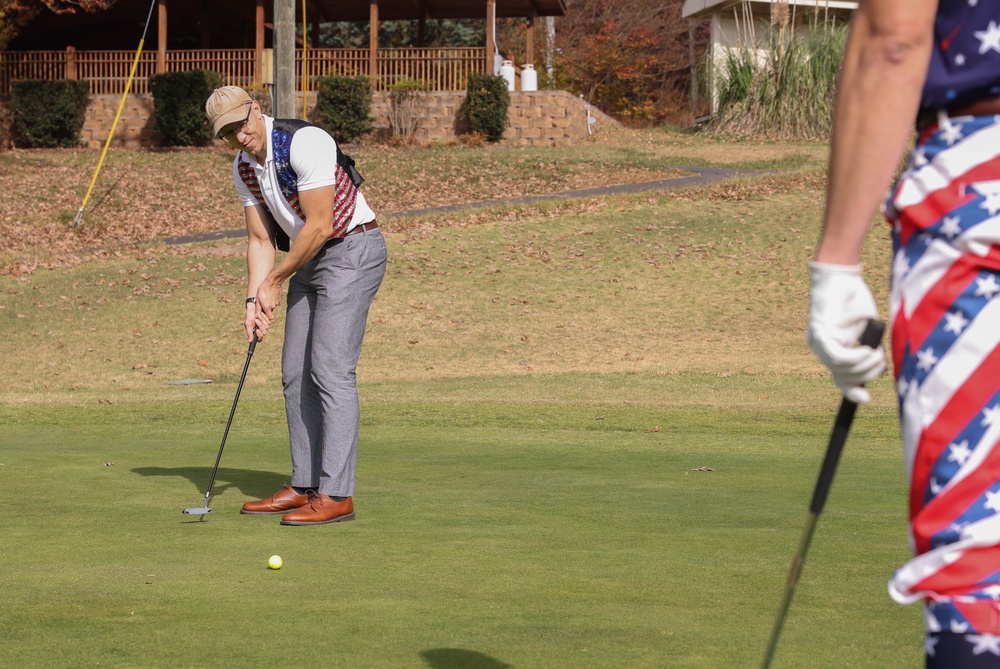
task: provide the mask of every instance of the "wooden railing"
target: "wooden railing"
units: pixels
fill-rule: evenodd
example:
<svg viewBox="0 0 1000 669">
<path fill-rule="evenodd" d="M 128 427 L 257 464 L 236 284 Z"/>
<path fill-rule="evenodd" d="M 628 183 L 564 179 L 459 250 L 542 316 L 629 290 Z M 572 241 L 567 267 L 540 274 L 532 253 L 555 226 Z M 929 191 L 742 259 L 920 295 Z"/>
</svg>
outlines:
<svg viewBox="0 0 1000 669">
<path fill-rule="evenodd" d="M 449 91 L 466 89 L 468 75 L 485 72 L 485 48 L 398 48 L 378 51 L 378 87 L 385 87 L 404 78 L 424 82 L 430 90 Z"/>
<path fill-rule="evenodd" d="M 0 96 L 10 95 L 13 81 L 37 79 L 48 80 L 69 79 L 90 81 L 90 94 L 122 94 L 135 58 L 135 51 L 77 51 L 71 48 L 63 51 L 0 52 Z M 465 90 L 468 75 L 485 71 L 485 48 L 468 48 L 406 48 L 378 50 L 373 88 L 381 91 L 403 78 L 421 81 L 428 91 Z M 226 84 L 248 87 L 255 83 L 257 53 L 252 49 L 202 49 L 167 51 L 165 61 L 161 69 L 157 51 L 141 52 L 131 89 L 132 93 L 149 93 L 149 76 L 161 71 L 172 72 L 206 69 L 222 73 Z M 315 90 L 317 77 L 333 75 L 357 76 L 370 75 L 370 53 L 368 49 L 315 49 L 306 51 L 307 89 Z M 301 93 L 303 49 L 296 50 L 296 74 L 295 89 Z"/>
<path fill-rule="evenodd" d="M 255 61 L 256 57 L 254 49 L 229 49 L 215 50 L 202 49 L 198 50 L 188 50 L 166 51 L 165 72 L 183 72 L 199 69 L 211 70 L 223 74 L 224 84 L 248 87 L 254 83 L 256 66 Z"/>
</svg>

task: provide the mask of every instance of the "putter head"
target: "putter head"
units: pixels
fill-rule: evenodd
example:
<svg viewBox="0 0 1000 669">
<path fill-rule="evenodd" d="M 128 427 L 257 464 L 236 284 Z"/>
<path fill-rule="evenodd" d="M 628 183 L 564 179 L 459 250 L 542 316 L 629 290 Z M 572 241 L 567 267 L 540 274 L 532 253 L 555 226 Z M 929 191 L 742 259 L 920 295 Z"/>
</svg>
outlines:
<svg viewBox="0 0 1000 669">
<path fill-rule="evenodd" d="M 207 514 L 211 512 L 211 508 L 204 506 L 206 507 L 186 508 L 182 511 L 183 514 L 196 515 L 203 515 Z"/>
</svg>

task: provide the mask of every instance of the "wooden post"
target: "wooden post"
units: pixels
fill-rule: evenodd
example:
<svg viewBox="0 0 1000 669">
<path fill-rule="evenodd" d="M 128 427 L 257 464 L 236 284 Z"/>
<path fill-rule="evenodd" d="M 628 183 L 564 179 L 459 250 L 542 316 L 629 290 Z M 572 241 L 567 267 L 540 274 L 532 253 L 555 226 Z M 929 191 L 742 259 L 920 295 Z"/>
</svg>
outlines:
<svg viewBox="0 0 1000 669">
<path fill-rule="evenodd" d="M 72 81 L 77 79 L 76 50 L 74 46 L 67 46 L 65 60 L 65 78 Z"/>
<path fill-rule="evenodd" d="M 495 74 L 494 69 L 494 57 L 496 49 L 495 44 L 495 0 L 487 0 L 486 7 L 486 53 L 485 72 L 488 74 Z"/>
<path fill-rule="evenodd" d="M 418 25 L 417 46 L 421 48 L 426 47 L 426 28 L 427 12 L 422 10 L 418 21 Z"/>
<path fill-rule="evenodd" d="M 161 74 L 165 73 L 167 69 L 166 62 L 167 40 L 168 18 L 168 8 L 167 4 L 168 0 L 158 0 L 158 43 L 157 66 L 157 73 Z"/>
<path fill-rule="evenodd" d="M 377 86 L 378 71 L 377 66 L 378 36 L 379 7 L 378 0 L 371 0 L 370 7 L 370 35 L 369 58 L 369 75 L 372 81 L 373 86 Z"/>
<path fill-rule="evenodd" d="M 295 87 L 296 89 L 295 6 L 294 0 L 274 0 L 274 42 L 275 76 L 274 116 L 278 118 L 295 118 L 296 112 Z"/>
<path fill-rule="evenodd" d="M 255 70 L 254 79 L 255 83 L 263 84 L 263 82 L 273 80 L 273 73 L 269 76 L 265 76 L 263 69 L 263 53 L 265 46 L 264 0 L 256 0 L 255 25 Z"/>
<path fill-rule="evenodd" d="M 534 39 L 535 14 L 533 9 L 526 19 L 526 64 L 535 64 Z"/>
</svg>

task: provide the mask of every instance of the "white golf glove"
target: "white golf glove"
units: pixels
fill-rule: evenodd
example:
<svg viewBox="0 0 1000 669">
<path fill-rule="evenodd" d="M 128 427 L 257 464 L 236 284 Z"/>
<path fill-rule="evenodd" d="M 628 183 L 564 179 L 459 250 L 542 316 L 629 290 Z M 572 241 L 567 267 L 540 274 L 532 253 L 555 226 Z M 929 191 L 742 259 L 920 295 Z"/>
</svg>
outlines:
<svg viewBox="0 0 1000 669">
<path fill-rule="evenodd" d="M 887 368 L 884 348 L 880 346 L 876 349 L 858 345 L 858 341 L 868 321 L 879 316 L 871 293 L 861 276 L 861 266 L 840 265 L 812 262 L 809 265 L 811 283 L 809 325 L 807 338 L 811 349 L 832 373 L 834 382 L 849 400 L 864 405 L 872 400 L 870 394 L 862 385 L 880 376 Z"/>
</svg>

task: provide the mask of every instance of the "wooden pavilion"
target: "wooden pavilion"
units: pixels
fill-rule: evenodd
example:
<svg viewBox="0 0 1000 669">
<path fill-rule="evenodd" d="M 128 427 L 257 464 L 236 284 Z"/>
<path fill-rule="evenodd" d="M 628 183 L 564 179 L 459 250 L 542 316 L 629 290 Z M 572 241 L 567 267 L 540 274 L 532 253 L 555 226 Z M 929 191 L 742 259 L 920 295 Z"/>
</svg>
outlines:
<svg viewBox="0 0 1000 669">
<path fill-rule="evenodd" d="M 274 0 L 156 0 L 152 10 L 148 0 L 120 0 L 107 11 L 90 14 L 55 15 L 47 12 L 24 28 L 0 56 L 0 95 L 8 95 L 11 82 L 22 79 L 87 79 L 93 94 L 121 94 L 148 16 L 152 18 L 131 91 L 148 93 L 148 77 L 152 74 L 203 68 L 221 72 L 227 83 L 246 87 L 269 82 L 270 52 L 273 44 Z M 566 15 L 566 0 L 308 0 L 296 1 L 296 21 L 300 27 L 296 60 L 296 80 L 312 90 L 316 77 L 328 74 L 368 75 L 378 91 L 402 76 L 423 81 L 428 90 L 461 90 L 470 73 L 495 71 L 495 18 L 525 18 L 526 28 L 526 62 L 534 62 L 533 24 L 536 18 Z M 426 21 L 433 19 L 481 19 L 485 22 L 485 47 L 425 47 L 424 43 Z M 358 49 L 318 48 L 320 22 L 370 22 L 369 47 Z M 418 21 L 417 45 L 405 48 L 380 49 L 377 41 L 379 21 L 404 20 Z M 302 36 L 303 8 L 309 32 Z"/>
</svg>

